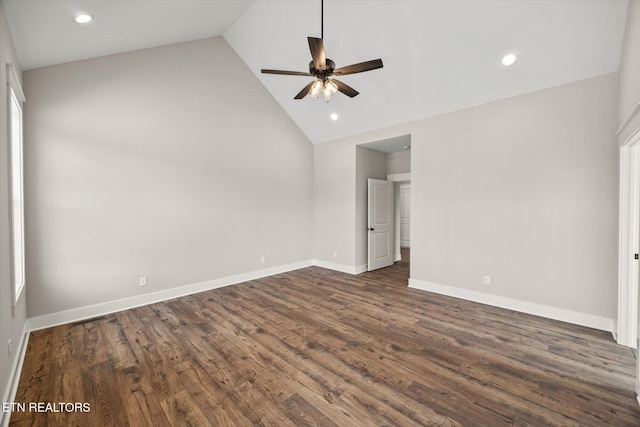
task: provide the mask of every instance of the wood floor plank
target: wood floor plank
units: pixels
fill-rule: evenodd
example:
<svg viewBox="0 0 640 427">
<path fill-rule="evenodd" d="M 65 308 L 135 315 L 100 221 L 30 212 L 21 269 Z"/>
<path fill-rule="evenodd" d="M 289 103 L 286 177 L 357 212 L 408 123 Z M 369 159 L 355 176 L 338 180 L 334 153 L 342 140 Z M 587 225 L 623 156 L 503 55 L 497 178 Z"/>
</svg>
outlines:
<svg viewBox="0 0 640 427">
<path fill-rule="evenodd" d="M 87 425 L 93 425 L 121 427 L 130 426 L 127 415 L 124 411 L 123 398 L 124 390 L 121 389 L 116 379 L 112 365 L 108 360 L 91 366 L 83 371 L 84 401 L 89 402 L 91 406 L 91 411 L 84 414 L 83 420 L 85 420 Z M 55 423 L 51 425 L 62 425 L 59 423 Z"/>
<path fill-rule="evenodd" d="M 505 426 L 640 426 L 640 409 L 635 398 L 635 353 L 616 344 L 606 332 L 407 288 L 409 251 L 403 251 L 403 260 L 391 267 L 354 276 L 316 267 L 311 267 L 133 309 L 82 322 L 32 332 L 15 402 L 89 402 L 92 412 L 56 413 L 15 412 L 11 418 L 11 426 L 106 425 L 129 426 L 368 426 L 376 425 Z"/>
<path fill-rule="evenodd" d="M 296 393 L 286 399 L 283 405 L 287 414 L 291 421 L 295 423 L 296 426 L 304 426 L 339 427 L 339 426 L 299 395 Z"/>
<path fill-rule="evenodd" d="M 159 395 L 154 393 L 145 393 L 145 384 L 148 380 L 138 365 L 133 367 L 122 369 L 115 372 L 116 378 L 120 389 L 124 391 L 122 398 L 123 407 L 131 426 L 142 425 L 152 425 L 155 427 L 167 427 L 171 425 L 162 408 Z M 150 388 L 147 383 L 146 388 Z"/>
<path fill-rule="evenodd" d="M 254 425 L 281 427 L 295 427 L 295 423 L 290 419 L 286 415 L 279 407 L 271 402 L 255 387 L 251 381 L 247 381 L 240 385 L 230 392 L 229 395 L 233 401 L 235 406 L 241 410 L 244 416 L 250 419 Z"/>
<path fill-rule="evenodd" d="M 15 403 L 28 404 L 32 402 L 43 402 L 48 400 L 48 394 L 51 389 L 51 380 L 57 373 L 51 369 L 52 359 L 52 354 L 56 352 L 53 343 L 53 329 L 48 329 L 35 331 L 30 334 L 28 346 L 24 360 L 28 360 L 32 363 L 24 363 L 21 374 L 18 387 L 21 393 L 16 395 Z M 37 416 L 27 411 L 20 411 L 12 413 L 11 422 L 17 425 L 32 425 L 37 426 L 46 425 L 46 416 Z"/>
<path fill-rule="evenodd" d="M 163 400 L 161 404 L 167 417 L 170 421 L 172 426 L 176 427 L 178 426 L 183 427 L 206 426 L 209 422 L 205 414 L 199 406 L 194 401 L 187 390 L 183 390 L 178 393 Z"/>
<path fill-rule="evenodd" d="M 77 366 L 71 366 L 64 369 L 61 374 L 53 377 L 51 383 L 52 387 L 50 400 L 53 402 L 59 402 L 84 403 L 84 395 L 83 390 L 84 388 L 81 369 Z M 58 424 L 63 425 L 78 426 L 84 424 L 84 413 L 72 411 L 62 414 L 51 414 L 47 416 L 49 424 L 54 425 Z"/>
<path fill-rule="evenodd" d="M 182 342 L 193 350 L 194 358 L 193 363 L 200 367 L 198 371 L 202 370 L 206 371 L 210 378 L 220 390 L 226 392 L 233 389 L 246 380 L 246 379 L 230 361 L 225 357 L 224 352 L 220 347 L 220 343 L 223 339 L 221 334 L 213 334 L 206 336 L 184 336 Z"/>
<path fill-rule="evenodd" d="M 109 360 L 109 351 L 99 326 L 101 320 L 99 319 L 84 322 L 80 325 L 80 330 L 82 334 L 82 338 L 76 341 L 80 345 L 76 353 L 79 359 L 79 362 L 83 368 L 102 363 Z"/>
<path fill-rule="evenodd" d="M 124 369 L 137 365 L 137 359 L 129 344 L 122 328 L 115 316 L 111 316 L 98 324 L 108 349 L 108 356 L 116 369 Z"/>
</svg>

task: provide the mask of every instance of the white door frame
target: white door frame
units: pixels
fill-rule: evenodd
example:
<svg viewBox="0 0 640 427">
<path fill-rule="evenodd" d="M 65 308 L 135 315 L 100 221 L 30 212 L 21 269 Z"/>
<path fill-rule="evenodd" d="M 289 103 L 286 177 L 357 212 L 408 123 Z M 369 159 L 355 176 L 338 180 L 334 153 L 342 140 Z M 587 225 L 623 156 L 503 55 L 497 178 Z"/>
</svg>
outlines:
<svg viewBox="0 0 640 427">
<path fill-rule="evenodd" d="M 409 235 L 410 233 L 410 212 L 408 217 L 403 217 L 402 214 L 403 207 L 402 203 L 403 197 L 403 193 L 409 193 L 409 205 L 410 207 L 411 193 L 411 182 L 405 182 L 398 185 L 398 204 L 400 205 L 396 210 L 398 218 L 396 219 L 398 236 L 396 239 L 399 245 L 402 243 L 401 237 L 402 233 L 401 231 L 403 218 L 408 218 L 409 226 Z M 409 244 L 405 247 L 410 247 L 410 236 L 404 241 Z"/>
<path fill-rule="evenodd" d="M 411 172 L 405 173 L 387 174 L 386 176 L 388 181 L 394 181 L 395 203 L 395 215 L 394 228 L 395 232 L 394 241 L 394 261 L 401 261 L 400 236 L 400 224 L 399 220 L 400 214 L 399 210 L 400 206 L 399 195 L 399 188 L 401 184 L 411 184 Z"/>
<path fill-rule="evenodd" d="M 616 339 L 619 344 L 634 348 L 637 346 L 638 332 L 638 265 L 640 261 L 634 260 L 634 255 L 640 253 L 640 129 L 638 129 L 624 142 L 620 146 L 620 172 L 619 234 L 618 304 L 617 329 Z"/>
</svg>

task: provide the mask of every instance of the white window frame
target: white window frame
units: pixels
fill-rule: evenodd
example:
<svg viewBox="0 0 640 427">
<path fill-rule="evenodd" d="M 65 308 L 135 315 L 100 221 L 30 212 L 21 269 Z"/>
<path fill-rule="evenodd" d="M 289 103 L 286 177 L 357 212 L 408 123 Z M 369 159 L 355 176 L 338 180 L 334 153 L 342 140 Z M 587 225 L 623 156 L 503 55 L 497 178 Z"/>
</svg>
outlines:
<svg viewBox="0 0 640 427">
<path fill-rule="evenodd" d="M 11 270 L 12 315 L 15 315 L 15 308 L 19 300 L 25 292 L 26 281 L 25 276 L 25 244 L 24 221 L 23 148 L 23 104 L 26 100 L 15 67 L 9 64 L 7 68 L 7 123 L 9 154 L 9 216 L 10 224 Z M 14 116 L 16 111 L 18 116 L 16 121 Z"/>
</svg>

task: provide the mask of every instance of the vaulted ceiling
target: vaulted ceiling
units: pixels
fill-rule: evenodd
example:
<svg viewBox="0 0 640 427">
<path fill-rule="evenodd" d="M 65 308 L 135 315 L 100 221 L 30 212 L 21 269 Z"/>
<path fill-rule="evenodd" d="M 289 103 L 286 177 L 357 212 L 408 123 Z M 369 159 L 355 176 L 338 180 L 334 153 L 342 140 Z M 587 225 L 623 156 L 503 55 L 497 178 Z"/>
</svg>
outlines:
<svg viewBox="0 0 640 427">
<path fill-rule="evenodd" d="M 628 2 L 613 0 L 521 0 L 503 1 L 466 0 L 451 1 L 389 0 L 324 0 L 324 42 L 327 54 L 338 67 L 381 57 L 385 68 L 340 78 L 361 93 L 353 99 L 337 93 L 329 102 L 319 99 L 292 100 L 298 91 L 310 81 L 309 77 L 262 75 L 261 68 L 307 71 L 310 57 L 306 36 L 320 37 L 321 0 L 208 0 L 91 0 L 3 0 L 13 38 L 23 70 L 189 40 L 222 35 L 282 107 L 314 143 L 322 142 L 612 72 L 618 69 Z M 91 14 L 95 20 L 85 26 L 73 23 L 71 18 L 80 11 Z M 518 54 L 518 61 L 509 68 L 500 63 L 502 56 L 512 52 Z M 332 112 L 339 116 L 335 121 L 330 118 Z"/>
</svg>

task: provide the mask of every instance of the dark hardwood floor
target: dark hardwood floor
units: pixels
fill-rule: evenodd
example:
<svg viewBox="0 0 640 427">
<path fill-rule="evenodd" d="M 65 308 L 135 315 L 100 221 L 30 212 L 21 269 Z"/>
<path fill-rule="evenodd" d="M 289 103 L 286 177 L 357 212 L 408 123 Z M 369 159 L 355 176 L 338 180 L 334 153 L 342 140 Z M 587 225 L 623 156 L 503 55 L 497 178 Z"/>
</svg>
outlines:
<svg viewBox="0 0 640 427">
<path fill-rule="evenodd" d="M 313 267 L 112 314 L 99 319 L 32 332 L 15 402 L 89 402 L 90 412 L 14 412 L 11 426 L 297 426 L 380 426 L 384 425 L 499 426 L 505 425 L 532 426 L 640 426 L 640 411 L 634 395 L 634 357 L 630 349 L 616 345 L 608 333 L 406 288 L 409 266 L 406 260 L 386 269 L 354 276 Z"/>
</svg>

